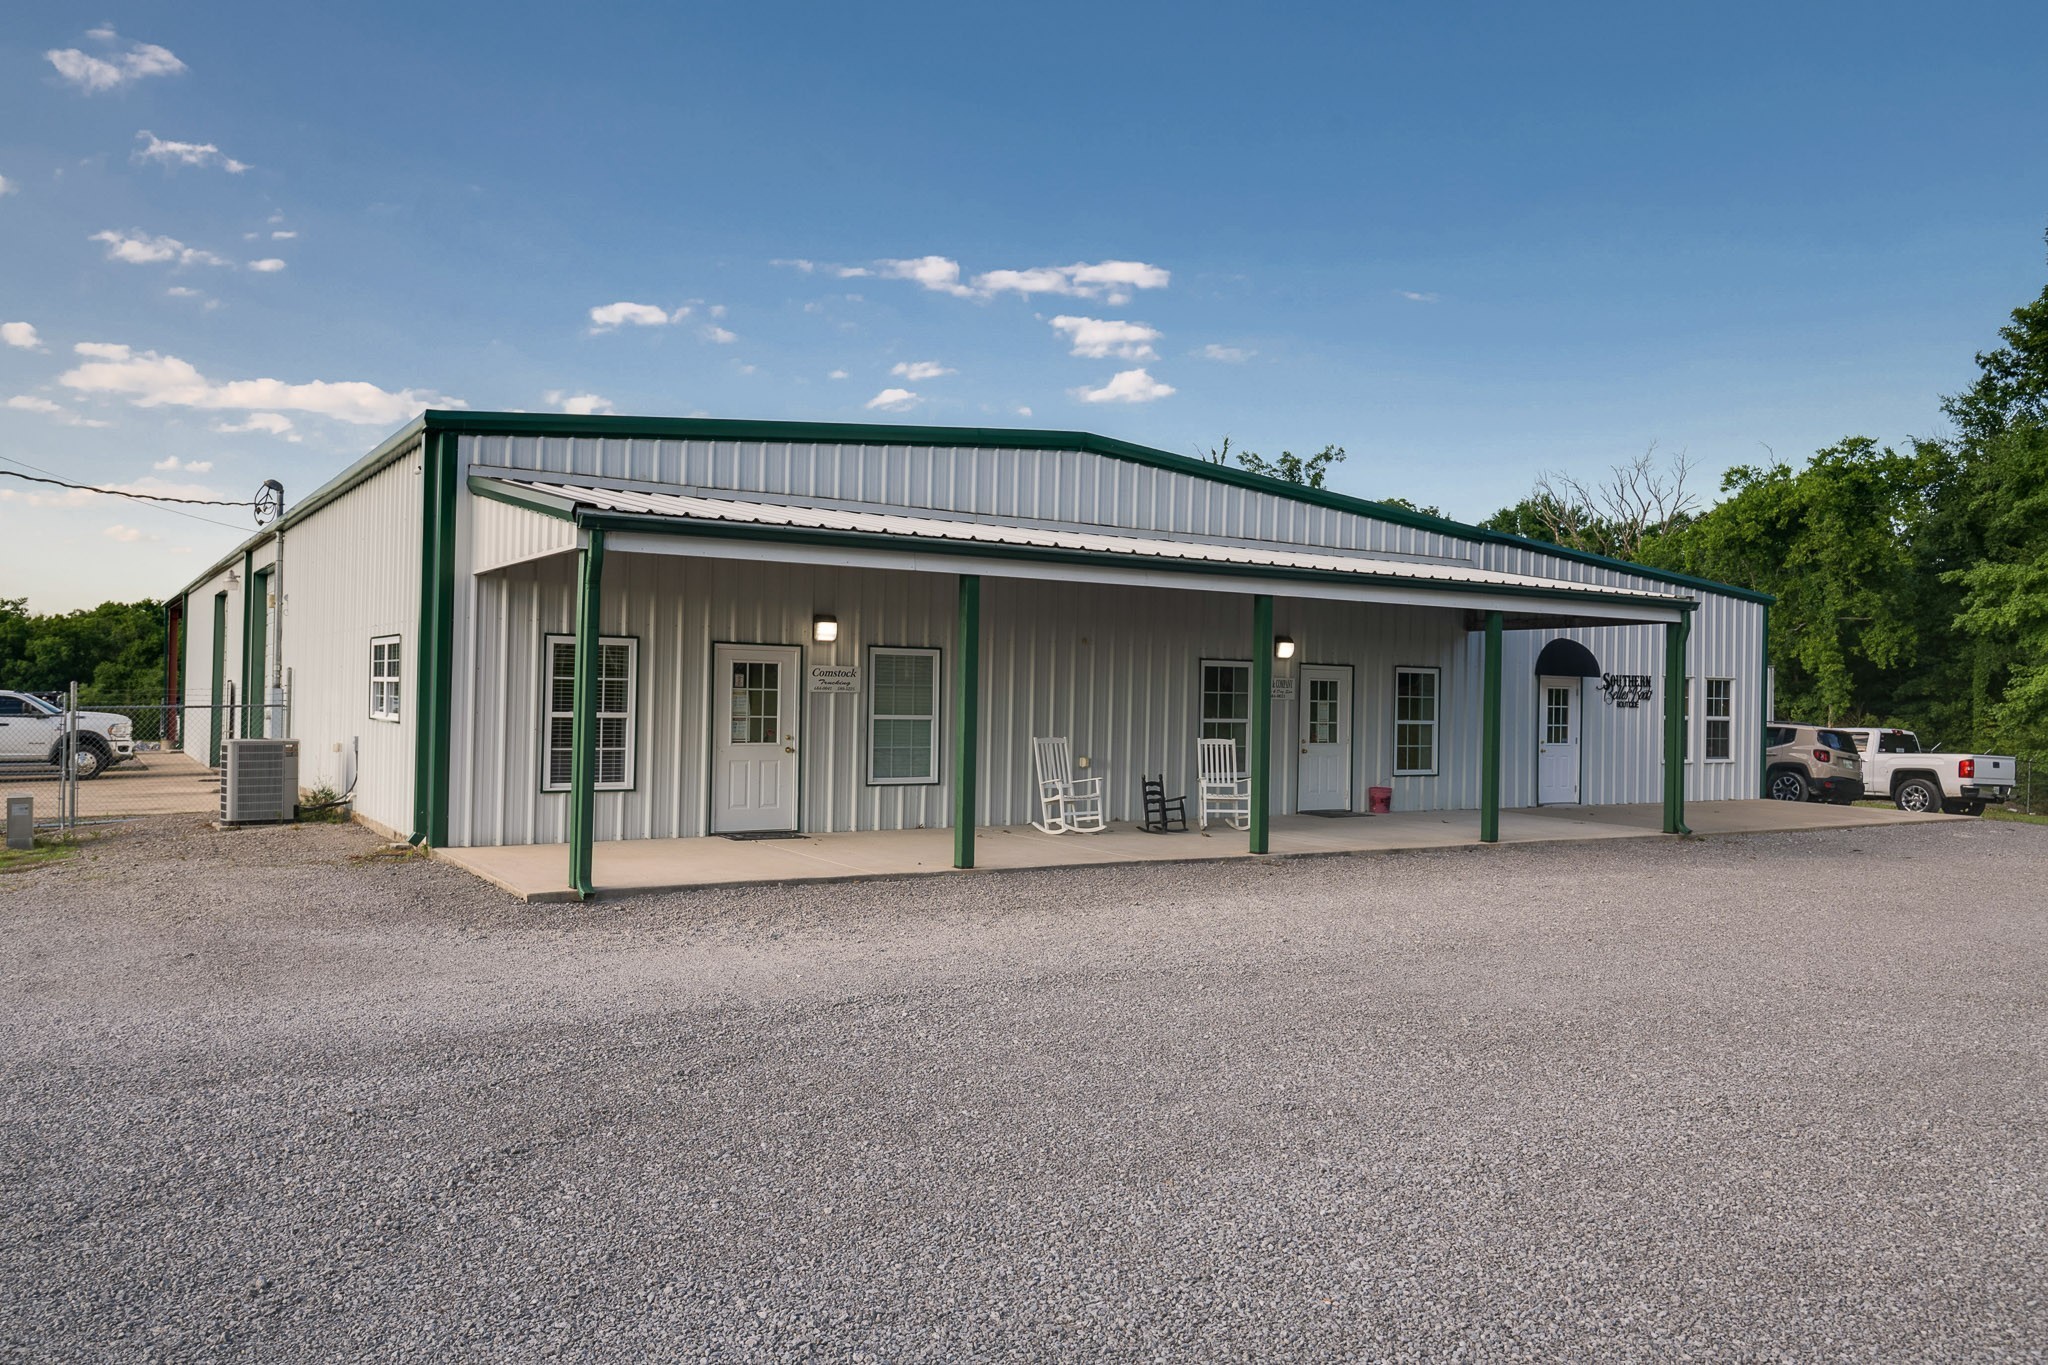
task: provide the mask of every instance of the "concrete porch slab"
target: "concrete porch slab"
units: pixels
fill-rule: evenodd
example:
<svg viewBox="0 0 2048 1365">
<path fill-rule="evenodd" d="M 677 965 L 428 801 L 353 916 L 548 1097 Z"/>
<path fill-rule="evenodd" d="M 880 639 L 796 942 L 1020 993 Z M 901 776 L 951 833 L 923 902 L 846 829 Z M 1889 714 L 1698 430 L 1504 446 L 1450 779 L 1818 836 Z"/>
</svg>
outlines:
<svg viewBox="0 0 2048 1365">
<path fill-rule="evenodd" d="M 594 881 L 601 896 L 718 886 L 847 880 L 870 877 L 957 873 L 951 866 L 952 832 L 943 828 L 812 835 L 794 839 L 737 841 L 717 837 L 601 842 L 594 848 Z M 1126 824 L 1114 824 L 1101 834 L 1048 836 L 1029 826 L 986 827 L 977 831 L 975 872 L 1142 862 L 1193 862 L 1250 857 L 1244 833 L 1221 826 L 1183 834 L 1151 835 Z M 1305 856 L 1477 845 L 1477 811 L 1447 811 L 1331 819 L 1298 815 L 1273 819 L 1269 856 Z M 1695 835 L 1718 835 L 1918 823 L 1966 817 L 1914 816 L 1895 811 L 1753 800 L 1694 803 L 1686 811 Z M 1501 814 L 1500 841 L 1505 844 L 1661 836 L 1661 808 L 1655 805 L 1513 809 Z M 567 845 L 436 849 L 440 857 L 527 901 L 567 900 Z"/>
</svg>

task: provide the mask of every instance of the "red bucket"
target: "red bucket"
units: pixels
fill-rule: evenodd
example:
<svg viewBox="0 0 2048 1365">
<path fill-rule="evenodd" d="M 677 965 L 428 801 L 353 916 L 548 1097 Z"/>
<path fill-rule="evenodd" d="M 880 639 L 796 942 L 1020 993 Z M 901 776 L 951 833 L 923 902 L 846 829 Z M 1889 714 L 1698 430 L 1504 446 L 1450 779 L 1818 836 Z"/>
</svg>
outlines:
<svg viewBox="0 0 2048 1365">
<path fill-rule="evenodd" d="M 1393 794 L 1392 788 L 1384 786 L 1374 786 L 1369 788 L 1370 812 L 1375 815 L 1390 813 Z"/>
</svg>

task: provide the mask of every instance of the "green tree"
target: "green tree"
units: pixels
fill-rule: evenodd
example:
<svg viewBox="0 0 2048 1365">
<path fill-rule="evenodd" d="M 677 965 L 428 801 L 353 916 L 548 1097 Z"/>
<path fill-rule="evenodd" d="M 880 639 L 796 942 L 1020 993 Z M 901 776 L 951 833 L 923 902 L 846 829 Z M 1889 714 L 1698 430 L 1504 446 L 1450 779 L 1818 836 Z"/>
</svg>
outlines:
<svg viewBox="0 0 2048 1365">
<path fill-rule="evenodd" d="M 1346 460 L 1346 452 L 1341 446 L 1327 445 L 1315 455 L 1302 457 L 1285 450 L 1275 459 L 1269 460 L 1258 453 L 1244 450 L 1231 451 L 1231 438 L 1225 436 L 1221 446 L 1202 452 L 1203 458 L 1214 464 L 1234 464 L 1253 474 L 1314 488 L 1324 488 L 1326 474 L 1331 467 Z"/>
<path fill-rule="evenodd" d="M 59 614 L 30 614 L 25 599 L 0 599 L 0 688 L 53 692 L 78 681 L 82 702 L 100 703 L 157 701 L 165 689 L 165 670 L 162 607 L 156 602 L 105 603 L 91 609 Z"/>
</svg>

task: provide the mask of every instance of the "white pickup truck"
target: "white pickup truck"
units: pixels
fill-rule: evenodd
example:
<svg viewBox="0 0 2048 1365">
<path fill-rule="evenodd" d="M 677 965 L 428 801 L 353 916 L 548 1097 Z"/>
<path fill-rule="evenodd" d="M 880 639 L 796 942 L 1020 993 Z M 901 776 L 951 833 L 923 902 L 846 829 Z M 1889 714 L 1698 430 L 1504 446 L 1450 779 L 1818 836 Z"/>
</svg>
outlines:
<svg viewBox="0 0 2048 1365">
<path fill-rule="evenodd" d="M 1899 809 L 1916 812 L 1945 811 L 1952 814 L 1981 815 L 1988 802 L 2009 800 L 2014 785 L 2017 765 L 2013 757 L 1976 754 L 1951 754 L 1923 751 L 1914 732 L 1891 728 L 1836 727 L 1853 738 L 1862 756 L 1866 793 L 1871 796 L 1889 796 Z"/>
<path fill-rule="evenodd" d="M 61 760 L 65 726 L 63 709 L 33 694 L 0 690 L 0 764 L 57 765 Z M 74 762 L 76 777 L 86 780 L 136 755 L 129 718 L 113 713 L 80 710 L 76 717 L 79 734 Z"/>
</svg>

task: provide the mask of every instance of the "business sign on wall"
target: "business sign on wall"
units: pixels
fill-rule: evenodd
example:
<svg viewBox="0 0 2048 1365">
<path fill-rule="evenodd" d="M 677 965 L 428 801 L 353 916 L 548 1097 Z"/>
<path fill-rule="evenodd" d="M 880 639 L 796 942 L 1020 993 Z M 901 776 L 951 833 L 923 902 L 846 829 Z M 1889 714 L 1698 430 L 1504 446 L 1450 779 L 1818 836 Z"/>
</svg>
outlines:
<svg viewBox="0 0 2048 1365">
<path fill-rule="evenodd" d="M 858 666 L 812 665 L 809 669 L 809 690 L 814 693 L 857 693 L 859 688 L 859 676 L 860 670 Z"/>
<path fill-rule="evenodd" d="M 1651 698 L 1652 691 L 1652 678 L 1648 675 L 1618 674 L 1603 674 L 1600 690 L 1610 704 L 1620 708 L 1636 709 Z"/>
</svg>

